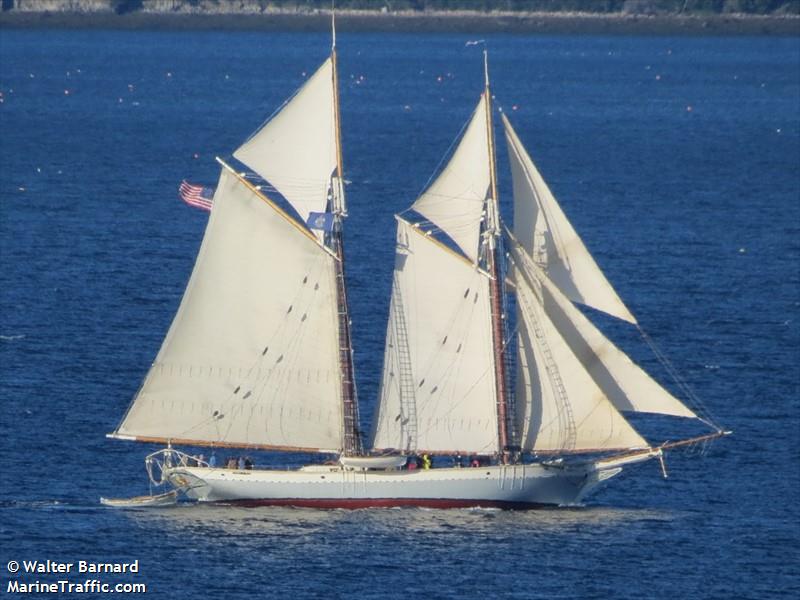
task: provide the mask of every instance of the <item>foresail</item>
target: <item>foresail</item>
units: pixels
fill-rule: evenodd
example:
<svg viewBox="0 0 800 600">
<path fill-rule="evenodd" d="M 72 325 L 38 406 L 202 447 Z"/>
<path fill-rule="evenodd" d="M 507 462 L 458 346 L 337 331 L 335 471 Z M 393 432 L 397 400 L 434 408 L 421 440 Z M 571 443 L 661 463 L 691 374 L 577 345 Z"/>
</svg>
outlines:
<svg viewBox="0 0 800 600">
<path fill-rule="evenodd" d="M 473 262 L 477 262 L 481 218 L 490 182 L 489 160 L 486 123 L 487 102 L 482 95 L 463 136 L 452 157 L 441 173 L 429 188 L 417 199 L 412 208 L 434 224 L 450 237 Z"/>
<path fill-rule="evenodd" d="M 214 199 L 214 206 L 190 281 L 172 325 L 140 391 L 116 433 L 121 436 L 195 441 L 208 444 L 315 449 L 337 451 L 342 448 L 342 416 L 338 348 L 334 258 L 308 233 L 229 170 L 223 169 Z"/>
<path fill-rule="evenodd" d="M 523 451 L 556 452 L 587 452 L 648 447 L 647 443 L 621 415 L 575 354 L 546 310 L 542 286 L 518 265 L 522 262 L 521 249 L 512 245 L 511 254 L 515 264 L 515 285 L 518 313 L 518 341 L 517 380 L 515 400 L 517 429 L 520 433 L 520 444 Z"/>
<path fill-rule="evenodd" d="M 515 253 L 516 261 L 520 268 L 526 269 L 530 277 L 534 278 L 541 287 L 541 296 L 543 308 L 549 319 L 577 358 L 606 396 L 618 410 L 660 414 L 690 418 L 698 418 L 696 414 L 655 381 L 620 350 L 571 303 L 526 254 Z"/>
<path fill-rule="evenodd" d="M 487 276 L 468 261 L 402 219 L 398 219 L 397 248 L 391 308 L 387 337 L 379 406 L 375 420 L 373 447 L 380 449 L 390 448 L 415 451 L 492 453 L 497 451 L 497 425 L 491 325 L 489 315 L 489 288 Z"/>
<path fill-rule="evenodd" d="M 545 268 L 548 276 L 570 300 L 587 305 L 629 322 L 636 323 L 635 319 L 619 297 L 600 269 L 565 215 L 526 151 L 506 116 L 502 115 L 512 172 L 514 204 L 514 234 L 529 254 Z"/>
<path fill-rule="evenodd" d="M 311 212 L 325 212 L 330 189 L 331 176 L 337 164 L 334 104 L 333 69 L 332 61 L 329 57 L 276 115 L 234 152 L 233 156 L 242 162 L 266 180 L 291 204 L 305 222 Z"/>
</svg>

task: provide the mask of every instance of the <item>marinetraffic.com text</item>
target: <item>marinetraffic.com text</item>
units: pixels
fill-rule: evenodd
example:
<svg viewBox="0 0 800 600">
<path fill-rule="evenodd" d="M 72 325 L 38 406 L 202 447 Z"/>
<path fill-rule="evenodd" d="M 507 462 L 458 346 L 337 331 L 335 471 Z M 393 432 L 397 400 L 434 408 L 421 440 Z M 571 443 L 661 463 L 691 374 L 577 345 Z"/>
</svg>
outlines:
<svg viewBox="0 0 800 600">
<path fill-rule="evenodd" d="M 5 586 L 6 593 L 102 594 L 125 593 L 147 593 L 146 583 L 131 581 L 140 575 L 140 567 L 138 559 L 128 563 L 100 563 L 81 560 L 70 562 L 61 562 L 49 560 L 10 560 L 7 564 L 7 572 L 11 578 Z M 113 580 L 100 579 L 101 575 Z"/>
</svg>

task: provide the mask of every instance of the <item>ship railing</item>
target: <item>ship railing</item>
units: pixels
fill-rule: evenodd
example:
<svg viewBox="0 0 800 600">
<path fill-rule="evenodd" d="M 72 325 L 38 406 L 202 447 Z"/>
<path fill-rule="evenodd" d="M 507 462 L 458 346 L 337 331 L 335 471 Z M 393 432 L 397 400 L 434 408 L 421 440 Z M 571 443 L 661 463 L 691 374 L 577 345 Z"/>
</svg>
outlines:
<svg viewBox="0 0 800 600">
<path fill-rule="evenodd" d="M 164 448 L 150 454 L 145 457 L 145 465 L 150 481 L 156 485 L 161 485 L 167 482 L 165 471 L 177 467 L 190 467 L 194 466 L 207 467 L 211 466 L 206 461 L 200 458 L 172 448 Z"/>
</svg>

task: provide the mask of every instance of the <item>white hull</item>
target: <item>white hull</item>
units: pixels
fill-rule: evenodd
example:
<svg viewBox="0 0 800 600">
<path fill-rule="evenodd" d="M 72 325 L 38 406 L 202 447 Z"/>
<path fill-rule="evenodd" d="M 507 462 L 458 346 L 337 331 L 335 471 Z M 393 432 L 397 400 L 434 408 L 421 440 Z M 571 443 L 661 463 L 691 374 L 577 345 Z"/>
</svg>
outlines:
<svg viewBox="0 0 800 600">
<path fill-rule="evenodd" d="M 577 504 L 601 482 L 621 472 L 620 460 L 612 463 L 592 462 L 573 466 L 537 464 L 519 465 L 500 465 L 475 468 L 438 468 L 427 470 L 355 470 L 334 466 L 310 466 L 295 470 L 241 470 L 217 468 L 177 466 L 167 469 L 164 474 L 171 484 L 185 492 L 188 497 L 204 502 L 232 503 L 246 505 L 283 505 L 325 508 L 350 508 L 412 506 L 423 506 L 439 508 L 477 507 L 521 508 L 552 505 L 559 506 Z M 646 460 L 648 456 L 626 461 L 621 464 Z"/>
</svg>

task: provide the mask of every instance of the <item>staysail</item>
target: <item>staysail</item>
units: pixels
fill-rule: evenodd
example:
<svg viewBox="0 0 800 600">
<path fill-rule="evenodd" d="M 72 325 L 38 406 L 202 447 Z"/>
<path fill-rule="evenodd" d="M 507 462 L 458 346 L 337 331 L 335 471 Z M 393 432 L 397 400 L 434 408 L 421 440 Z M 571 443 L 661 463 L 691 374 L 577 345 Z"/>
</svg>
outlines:
<svg viewBox="0 0 800 600">
<path fill-rule="evenodd" d="M 598 266 L 567 218 L 514 131 L 507 117 L 503 113 L 502 120 L 504 126 L 513 181 L 514 209 L 514 235 L 528 252 L 545 270 L 551 281 L 571 300 L 594 308 L 631 323 L 637 323 L 634 317 L 621 300 Z"/>
<path fill-rule="evenodd" d="M 492 453 L 498 450 L 491 323 L 489 315 L 489 283 L 487 275 L 466 259 L 407 221 L 398 218 L 396 262 L 379 405 L 374 424 L 373 445 L 377 450 L 390 448 L 415 451 Z"/>
<path fill-rule="evenodd" d="M 228 168 L 223 168 L 203 242 L 180 308 L 143 385 L 114 436 L 122 438 L 204 444 L 335 451 L 342 449 L 343 439 L 335 269 L 335 258 L 307 231 Z"/>
<path fill-rule="evenodd" d="M 517 382 L 515 399 L 517 428 L 520 433 L 520 446 L 523 451 L 579 452 L 598 451 L 648 447 L 647 443 L 628 423 L 615 407 L 571 348 L 559 327 L 563 323 L 553 318 L 547 296 L 548 286 L 536 277 L 532 271 L 535 267 L 520 245 L 511 245 L 510 254 L 515 267 L 514 276 L 518 313 L 518 339 Z"/>
<path fill-rule="evenodd" d="M 329 57 L 281 110 L 234 152 L 233 156 L 252 169 L 272 186 L 292 205 L 304 222 L 308 220 L 309 212 L 325 212 L 329 197 L 332 174 L 337 165 L 337 141 L 333 78 L 334 74 L 333 57 Z"/>
<path fill-rule="evenodd" d="M 691 418 L 699 417 L 659 384 L 617 347 L 585 316 L 569 300 L 534 262 L 527 253 L 515 255 L 529 273 L 541 286 L 541 298 L 545 312 L 571 350 L 606 396 L 618 410 L 649 413 Z M 511 246 L 519 243 L 512 239 Z"/>
</svg>

